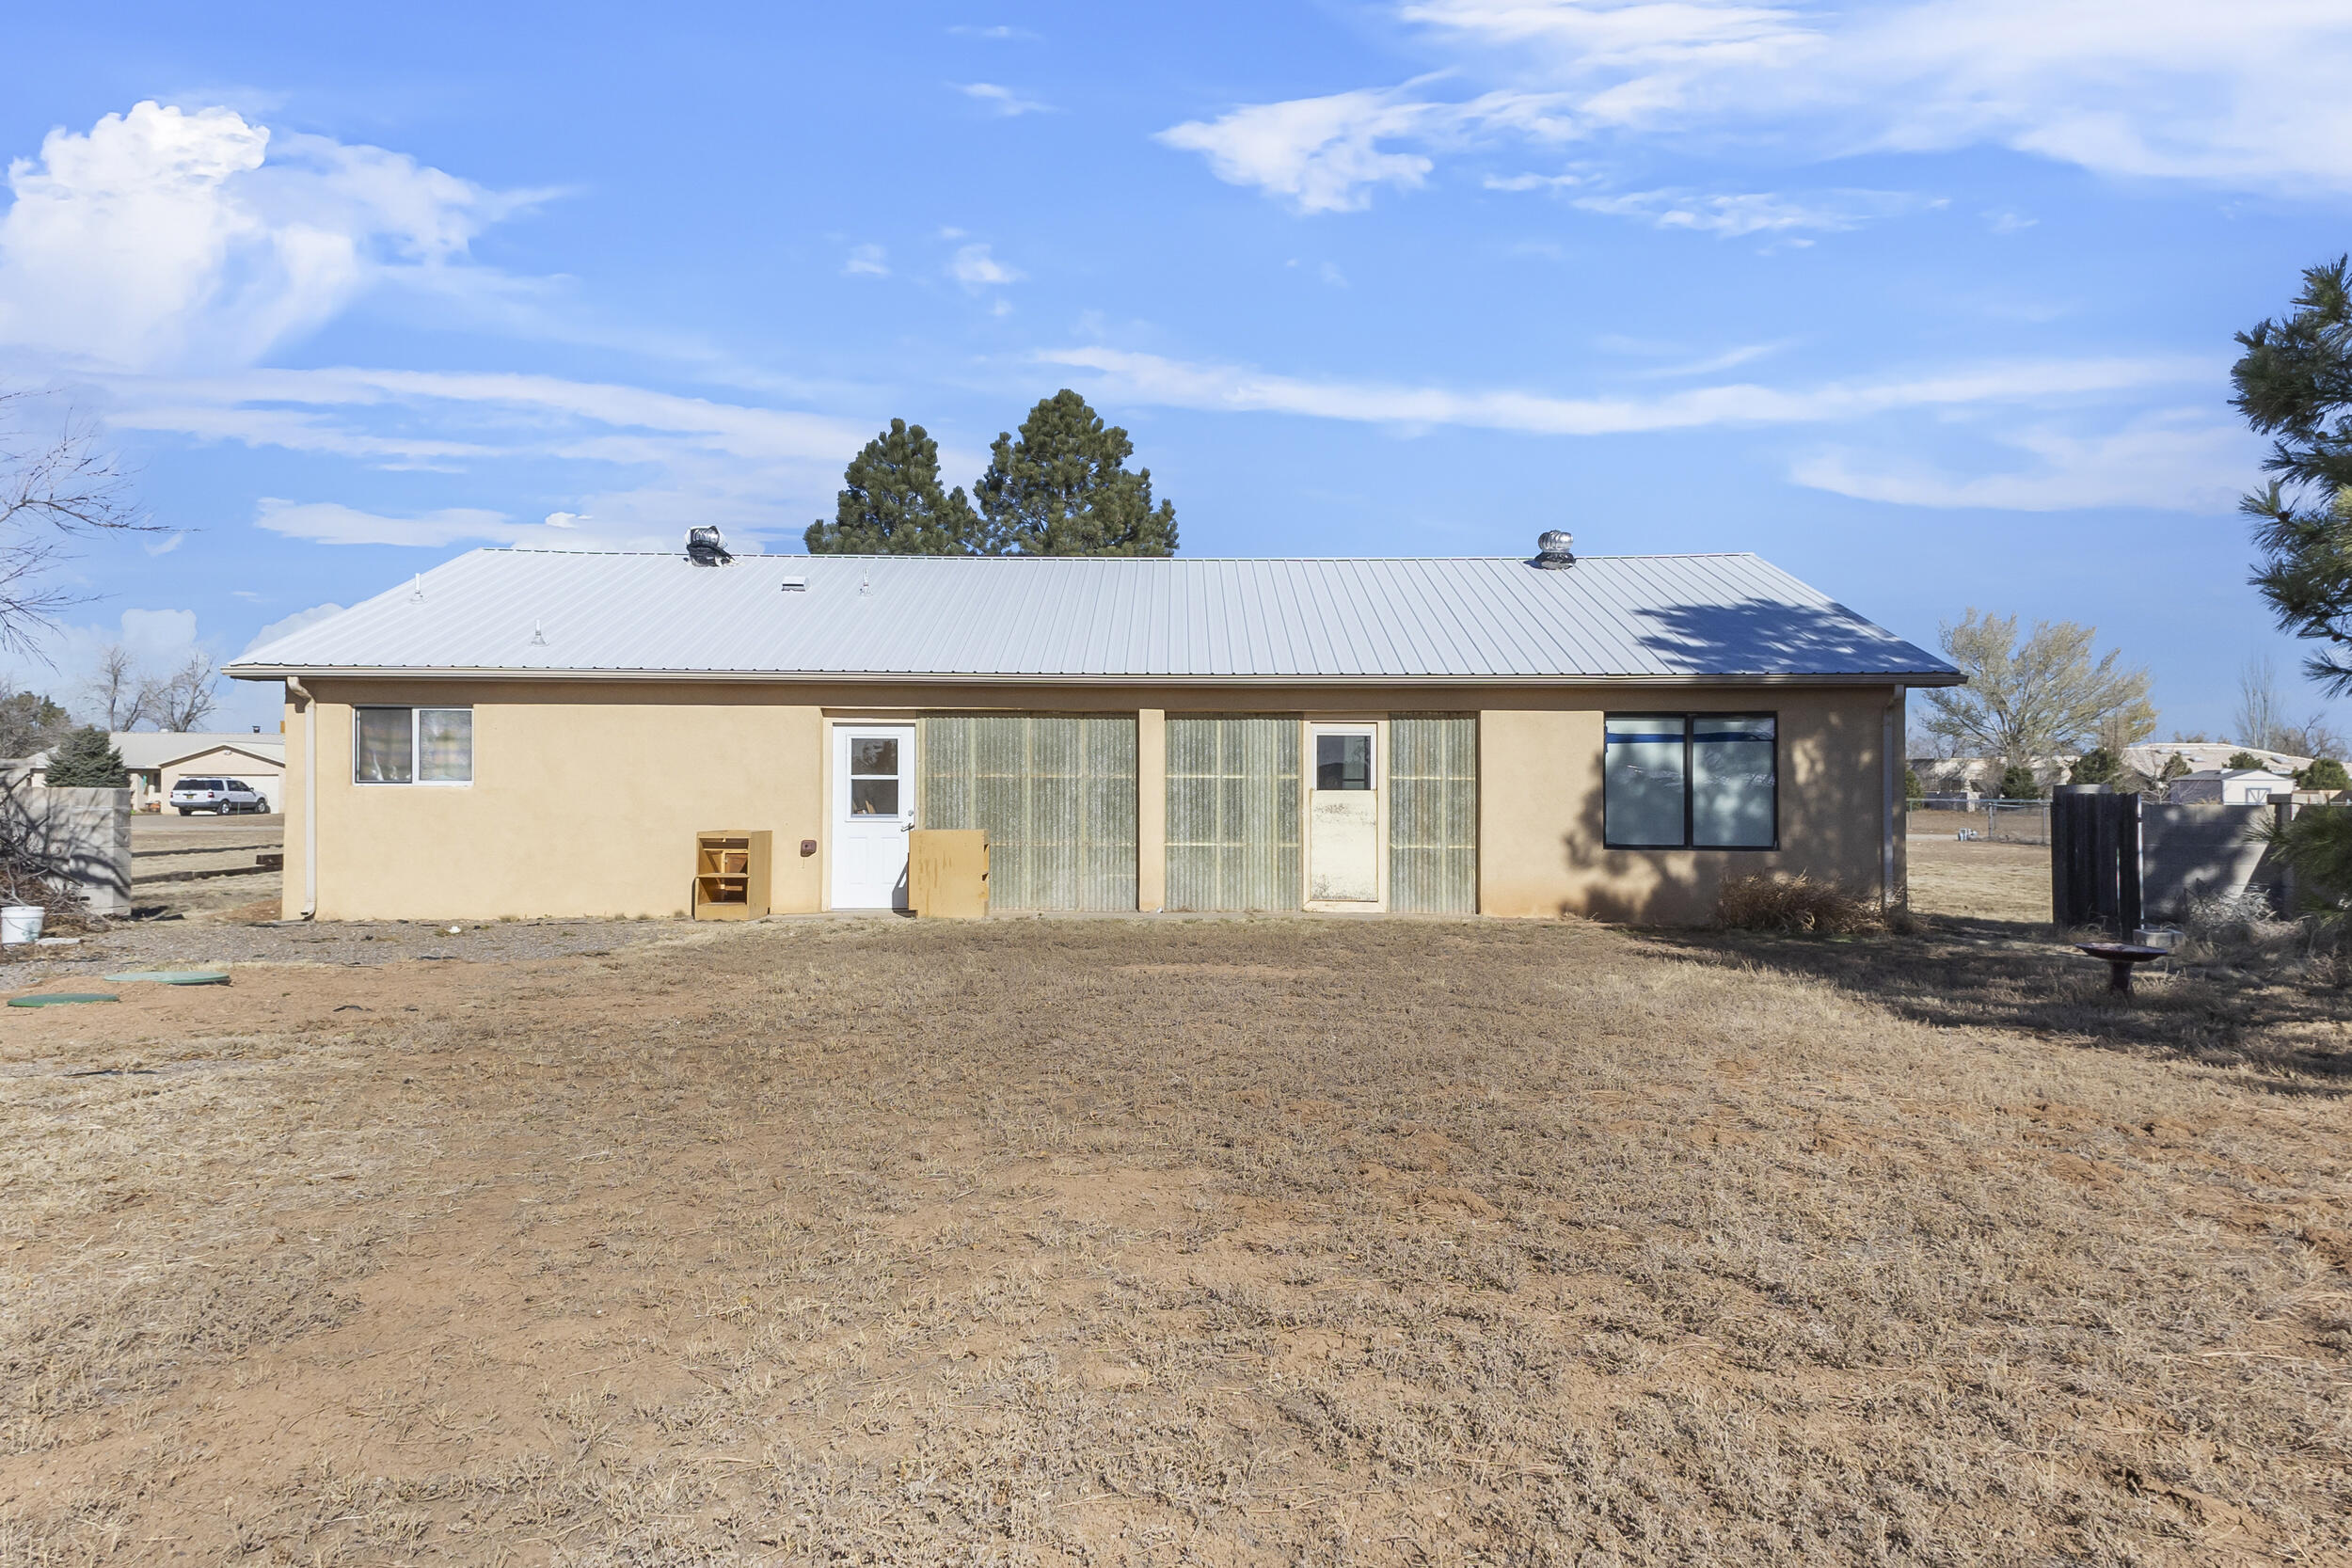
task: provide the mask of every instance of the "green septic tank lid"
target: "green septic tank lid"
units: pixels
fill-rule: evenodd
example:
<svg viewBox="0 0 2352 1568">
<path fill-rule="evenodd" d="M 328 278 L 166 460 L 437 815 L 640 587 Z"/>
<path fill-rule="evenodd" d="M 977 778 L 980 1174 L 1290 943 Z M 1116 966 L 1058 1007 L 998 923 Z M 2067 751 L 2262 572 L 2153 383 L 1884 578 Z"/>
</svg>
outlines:
<svg viewBox="0 0 2352 1568">
<path fill-rule="evenodd" d="M 117 1003 L 120 999 L 116 995 L 100 993 L 62 992 L 29 995 L 9 999 L 7 1005 L 12 1007 L 41 1007 L 53 1006 L 92 1003 Z"/>
<path fill-rule="evenodd" d="M 183 986 L 205 985 L 225 985 L 230 981 L 227 972 L 210 971 L 173 972 L 169 971 L 142 971 L 108 974 L 103 977 L 112 982 L 152 982 Z"/>
</svg>

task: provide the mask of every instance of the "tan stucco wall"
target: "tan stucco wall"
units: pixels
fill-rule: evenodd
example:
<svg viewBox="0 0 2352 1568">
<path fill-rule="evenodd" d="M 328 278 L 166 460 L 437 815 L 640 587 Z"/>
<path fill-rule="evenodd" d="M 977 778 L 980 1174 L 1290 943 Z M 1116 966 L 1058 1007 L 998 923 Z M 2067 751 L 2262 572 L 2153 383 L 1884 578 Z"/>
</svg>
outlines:
<svg viewBox="0 0 2352 1568">
<path fill-rule="evenodd" d="M 925 711 L 1136 712 L 1139 717 L 1139 904 L 1157 908 L 1164 871 L 1164 715 L 1170 712 L 1291 712 L 1329 716 L 1445 711 L 1481 715 L 1481 905 L 1487 914 L 1680 922 L 1705 919 L 1723 877 L 1755 869 L 1811 872 L 1875 898 L 1881 884 L 1885 689 L 1434 689 L 896 687 L 608 682 L 381 682 L 312 678 L 318 733 L 319 918 L 484 919 L 504 916 L 669 915 L 686 908 L 692 833 L 710 829 L 768 829 L 775 837 L 773 908 L 790 913 L 823 908 L 826 855 L 800 856 L 803 838 L 827 845 L 828 718 L 907 718 Z M 1609 851 L 1600 846 L 1600 734 L 1603 710 L 1779 712 L 1782 849 L 1774 851 Z M 470 704 L 474 710 L 474 782 L 469 786 L 356 785 L 350 775 L 354 705 Z M 286 913 L 300 913 L 304 900 L 302 770 L 307 713 L 288 704 Z"/>
<path fill-rule="evenodd" d="M 1761 691 L 1612 693 L 1597 706 L 1591 693 L 1565 693 L 1538 706 L 1520 693 L 1514 707 L 1480 710 L 1481 902 L 1484 913 L 1510 916 L 1578 915 L 1650 924 L 1696 924 L 1708 918 L 1724 879 L 1757 872 L 1804 873 L 1875 900 L 1881 895 L 1883 813 L 1883 743 L 1888 691 L 1777 689 Z M 1612 850 L 1604 846 L 1602 829 L 1602 718 L 1605 710 L 1772 712 L 1778 713 L 1780 847 L 1775 850 Z"/>
</svg>

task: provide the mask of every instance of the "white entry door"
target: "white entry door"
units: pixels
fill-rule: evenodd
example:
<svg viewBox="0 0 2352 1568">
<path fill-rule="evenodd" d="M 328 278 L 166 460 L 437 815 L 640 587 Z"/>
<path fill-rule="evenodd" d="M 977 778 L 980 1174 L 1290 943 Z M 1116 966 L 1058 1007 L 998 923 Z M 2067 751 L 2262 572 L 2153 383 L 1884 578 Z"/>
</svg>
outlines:
<svg viewBox="0 0 2352 1568">
<path fill-rule="evenodd" d="M 1308 899 L 1311 903 L 1376 906 L 1379 900 L 1380 833 L 1377 782 L 1376 730 L 1373 725 L 1311 725 L 1308 861 Z"/>
<path fill-rule="evenodd" d="M 830 906 L 835 910 L 907 908 L 908 832 L 914 821 L 914 725 L 835 724 L 834 740 Z"/>
</svg>

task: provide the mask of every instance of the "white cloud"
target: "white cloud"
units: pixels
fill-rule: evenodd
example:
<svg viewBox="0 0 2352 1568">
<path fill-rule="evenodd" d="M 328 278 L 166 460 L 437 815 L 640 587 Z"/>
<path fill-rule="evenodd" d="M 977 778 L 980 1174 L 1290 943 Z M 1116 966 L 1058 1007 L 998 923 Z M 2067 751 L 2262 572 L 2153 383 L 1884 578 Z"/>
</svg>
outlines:
<svg viewBox="0 0 2352 1568">
<path fill-rule="evenodd" d="M 1189 121 L 1159 133 L 1155 139 L 1169 147 L 1202 153 L 1218 178 L 1233 184 L 1254 185 L 1286 198 L 1302 213 L 1349 211 L 1368 205 L 1373 186 L 1385 183 L 1411 189 L 1422 184 L 1435 164 L 1425 153 L 1384 150 L 1381 142 L 1426 134 L 1445 112 L 1440 105 L 1406 101 L 1402 88 L 1391 91 L 1372 89 L 1239 108 L 1213 121 Z"/>
<path fill-rule="evenodd" d="M 1407 0 L 1397 14 L 1418 26 L 1448 75 L 1497 84 L 1485 94 L 1450 102 L 1427 91 L 1434 78 L 1235 109 L 1215 121 L 1184 123 L 1159 135 L 1164 144 L 1204 154 L 1218 178 L 1284 197 L 1304 212 L 1361 208 L 1378 184 L 1421 185 L 1439 152 L 1469 146 L 1765 133 L 1801 158 L 1998 145 L 2115 176 L 2193 180 L 2296 194 L 2352 189 L 2352 15 L 2339 0 L 2269 0 L 2235 7 L 2191 0 L 1908 0 L 1815 8 L 1760 0 Z"/>
<path fill-rule="evenodd" d="M 1994 439 L 2011 454 L 2028 459 L 2025 467 L 1994 469 L 1972 463 L 1963 474 L 1916 461 L 1891 460 L 1882 452 L 1832 449 L 1793 464 L 1790 478 L 1801 484 L 1863 499 L 1940 509 L 1974 508 L 2040 512 L 2125 506 L 2220 515 L 2230 513 L 2260 460 L 2260 444 L 2241 427 L 2215 420 L 2202 409 L 2144 417 L 2121 431 L 2082 434 L 2049 425 L 2005 433 Z"/>
<path fill-rule="evenodd" d="M 1571 173 L 1553 175 L 1523 173 L 1513 176 L 1486 176 L 1482 181 L 1483 188 L 1502 192 L 1523 192 L 1536 190 L 1557 191 L 1588 183 L 1588 177 Z"/>
<path fill-rule="evenodd" d="M 1641 379 L 1673 379 L 1690 376 L 1714 374 L 1770 356 L 1788 346 L 1791 341 L 1785 340 L 1772 342 L 1740 345 L 1698 360 L 1653 368 L 1635 372 Z"/>
<path fill-rule="evenodd" d="M 890 277 L 884 247 L 877 244 L 862 244 L 851 248 L 841 270 L 848 276 Z"/>
<path fill-rule="evenodd" d="M 953 36 L 996 40 L 1039 40 L 1041 36 L 1030 30 L 1005 24 L 983 25 L 968 24 L 956 24 L 948 27 L 947 32 Z"/>
<path fill-rule="evenodd" d="M 145 553 L 152 557 L 170 553 L 175 550 L 185 541 L 186 530 L 174 531 L 163 540 L 143 546 Z"/>
<path fill-rule="evenodd" d="M 947 267 L 948 276 L 970 290 L 1005 285 L 1019 280 L 1023 275 L 993 259 L 990 245 L 983 244 L 970 244 L 959 247 Z"/>
<path fill-rule="evenodd" d="M 84 361 L 127 368 L 205 367 L 249 364 L 323 324 L 373 286 L 393 280 L 444 288 L 476 232 L 547 193 L 495 193 L 393 152 L 308 135 L 278 135 L 225 107 L 185 111 L 151 102 L 103 118 L 87 133 L 53 130 L 37 158 L 13 161 L 7 176 L 15 199 L 0 221 L 0 341 Z"/>
<path fill-rule="evenodd" d="M 262 627 L 252 637 L 239 655 L 240 658 L 271 642 L 342 612 L 345 607 L 330 602 L 292 613 Z"/>
<path fill-rule="evenodd" d="M 1727 238 L 1805 230 L 1839 231 L 1854 230 L 1872 219 L 1923 205 L 1942 205 L 1901 193 L 1849 190 L 1806 198 L 1769 193 L 1709 195 L 1680 190 L 1658 190 L 1613 196 L 1578 198 L 1572 204 L 1581 210 L 1644 220 L 1655 228 L 1709 233 Z"/>
<path fill-rule="evenodd" d="M 988 107 L 998 116 L 1012 118 L 1030 113 L 1050 112 L 1052 106 L 1041 102 L 1025 98 L 1006 87 L 987 82 L 977 82 L 969 84 L 951 84 L 958 91 Z"/>
<path fill-rule="evenodd" d="M 1900 410 L 2050 403 L 2161 384 L 2210 380 L 2220 371 L 2201 357 L 2090 358 L 1991 364 L 1915 376 L 1836 383 L 1798 389 L 1731 384 L 1646 398 L 1565 398 L 1515 390 L 1464 391 L 1448 388 L 1295 378 L 1232 366 L 1194 364 L 1098 346 L 1041 353 L 1043 362 L 1098 372 L 1101 396 L 1133 403 L 1233 412 L 1273 412 L 1399 425 L 1449 425 L 1560 436 L 1603 436 L 1723 426 L 1831 422 Z"/>
<path fill-rule="evenodd" d="M 658 538 L 663 542 L 689 524 L 712 522 L 748 535 L 768 528 L 798 529 L 832 501 L 843 462 L 871 435 L 871 425 L 796 411 L 742 405 L 623 386 L 532 375 L 340 369 L 311 371 L 255 370 L 210 378 L 111 377 L 94 383 L 109 396 L 104 417 L 115 427 L 359 460 L 374 467 L 472 474 L 516 463 L 562 463 L 579 491 L 566 497 L 567 510 L 595 525 L 540 533 L 548 525 L 436 514 L 389 519 L 403 542 L 433 536 L 533 540 L 558 546 L 591 540 Z M 324 516 L 297 530 L 304 537 L 342 538 Z M 342 518 L 337 529 L 372 527 Z"/>
<path fill-rule="evenodd" d="M 674 542 L 669 533 L 580 529 L 580 524 L 591 520 L 580 515 L 557 512 L 542 524 L 520 523 L 503 513 L 481 508 L 446 508 L 403 516 L 373 514 L 331 501 L 300 503 L 274 498 L 261 499 L 254 526 L 286 536 L 332 545 L 383 545 L 433 547 L 473 542 L 558 549 L 664 548 Z"/>
</svg>

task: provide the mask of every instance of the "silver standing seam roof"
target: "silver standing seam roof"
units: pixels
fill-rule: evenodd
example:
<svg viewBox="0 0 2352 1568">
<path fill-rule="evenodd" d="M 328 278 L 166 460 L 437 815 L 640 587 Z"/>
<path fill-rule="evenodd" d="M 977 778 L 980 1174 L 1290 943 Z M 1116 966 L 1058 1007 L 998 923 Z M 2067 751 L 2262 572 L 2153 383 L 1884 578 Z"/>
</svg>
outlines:
<svg viewBox="0 0 2352 1568">
<path fill-rule="evenodd" d="M 738 556 L 731 564 L 701 566 L 677 554 L 480 549 L 241 657 L 226 672 L 245 680 L 333 674 L 776 679 L 876 677 L 960 682 L 1443 683 L 1660 681 L 1957 684 L 1955 669 L 1750 554 L 1582 557 L 1564 570 L 1500 558 L 1289 559 Z"/>
</svg>

